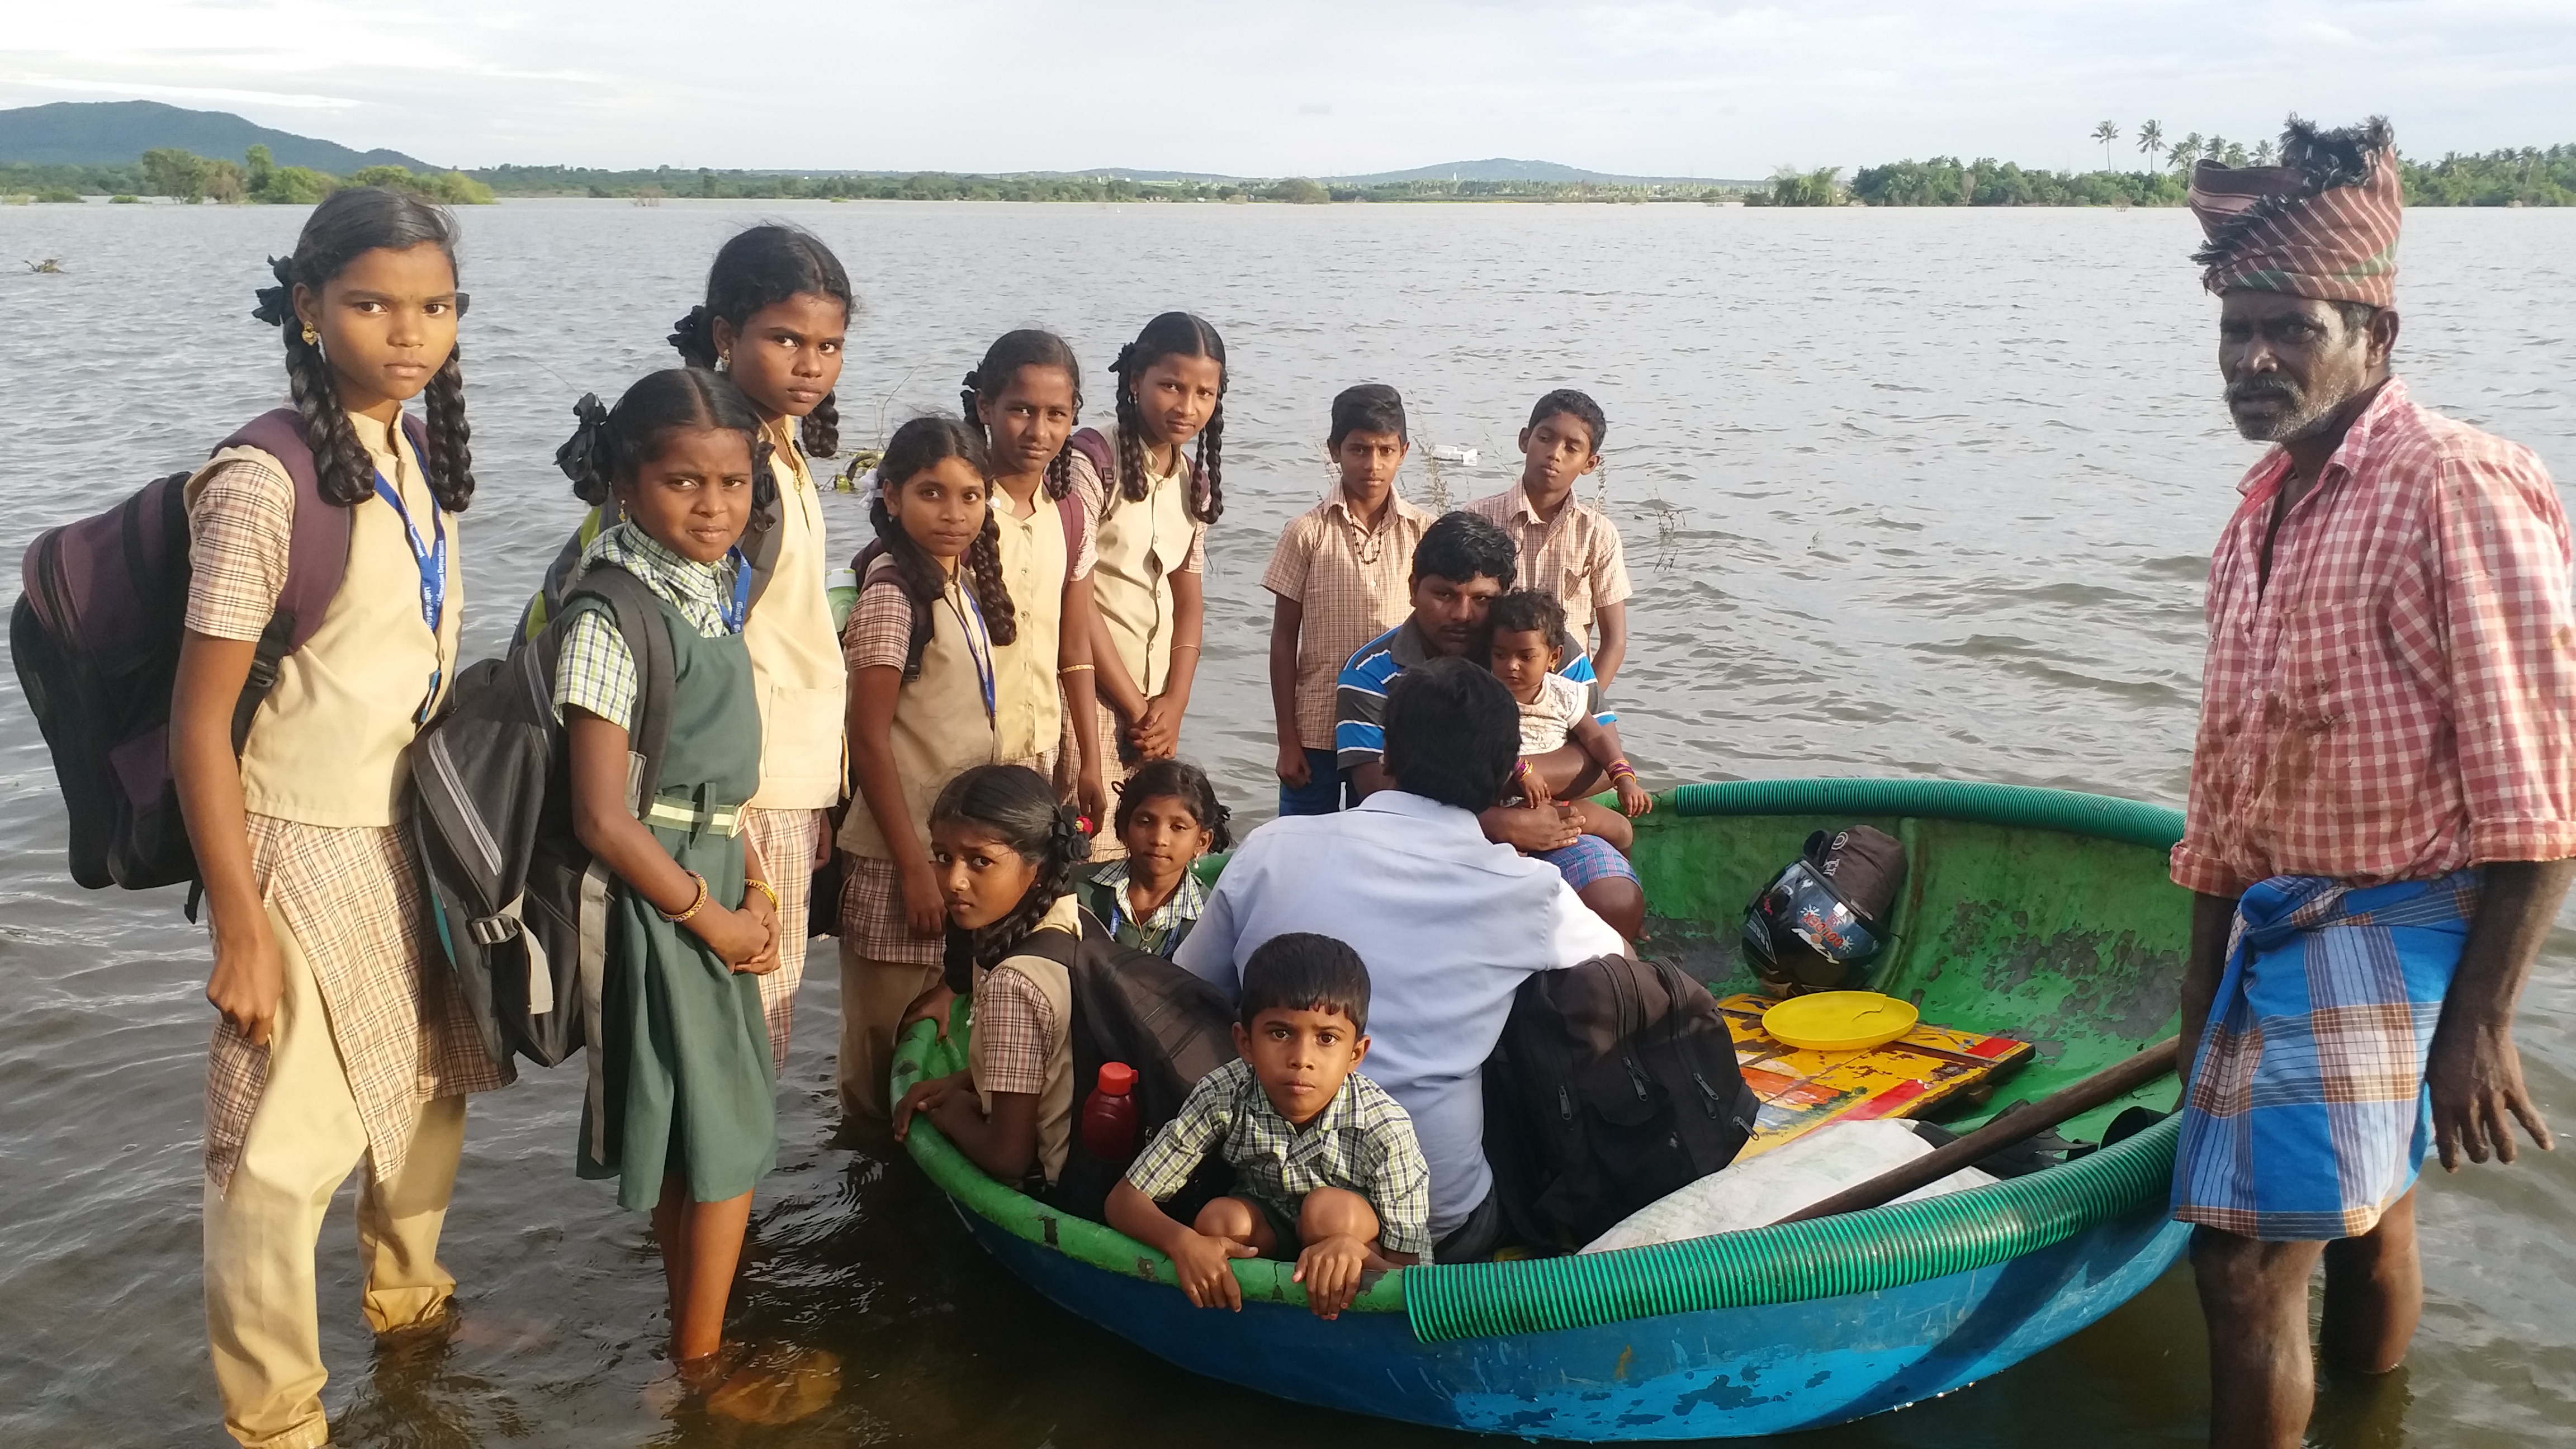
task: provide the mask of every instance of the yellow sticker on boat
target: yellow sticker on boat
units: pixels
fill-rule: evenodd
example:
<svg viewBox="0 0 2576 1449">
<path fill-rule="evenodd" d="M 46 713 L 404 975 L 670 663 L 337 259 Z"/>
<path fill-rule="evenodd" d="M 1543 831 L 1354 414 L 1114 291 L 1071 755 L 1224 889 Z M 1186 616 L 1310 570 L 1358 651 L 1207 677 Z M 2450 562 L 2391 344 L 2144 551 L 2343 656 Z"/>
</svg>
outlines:
<svg viewBox="0 0 2576 1449">
<path fill-rule="evenodd" d="M 1766 1028 L 1764 1016 L 1779 1003 L 1748 992 L 1720 999 L 1719 1006 L 1733 1037 L 1743 1078 L 1760 1103 L 1755 1128 L 1739 1158 L 1750 1158 L 1833 1121 L 1930 1115 L 1976 1098 L 1992 1081 L 2032 1060 L 2034 1048 L 2024 1041 L 1919 1022 L 1898 1038 L 1866 1050 L 1818 1051 L 1784 1042 Z"/>
</svg>

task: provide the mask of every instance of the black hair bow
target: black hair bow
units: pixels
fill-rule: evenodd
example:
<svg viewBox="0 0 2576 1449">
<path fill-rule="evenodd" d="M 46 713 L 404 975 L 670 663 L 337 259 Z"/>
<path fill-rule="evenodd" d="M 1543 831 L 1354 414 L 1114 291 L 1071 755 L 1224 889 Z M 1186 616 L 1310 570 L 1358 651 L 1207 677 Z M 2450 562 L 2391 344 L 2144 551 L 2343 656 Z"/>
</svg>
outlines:
<svg viewBox="0 0 2576 1449">
<path fill-rule="evenodd" d="M 608 476 L 608 433 L 609 412 L 594 393 L 586 393 L 572 408 L 578 422 L 575 431 L 559 448 L 555 456 L 556 466 L 581 490 Z"/>
<path fill-rule="evenodd" d="M 708 308 L 701 303 L 674 324 L 674 331 L 665 339 L 687 361 L 696 365 L 713 366 L 717 360 Z"/>
<path fill-rule="evenodd" d="M 1066 861 L 1077 864 L 1088 861 L 1092 853 L 1091 839 L 1082 831 L 1079 812 L 1071 805 L 1059 805 L 1055 813 L 1055 820 L 1051 832 L 1054 837 L 1053 844 Z"/>
<path fill-rule="evenodd" d="M 1137 345 L 1131 341 L 1121 347 L 1109 370 L 1115 374 L 1124 375 L 1129 369 L 1137 352 Z"/>
<path fill-rule="evenodd" d="M 251 315 L 257 320 L 269 325 L 283 328 L 296 320 L 292 302 L 293 276 L 291 258 L 270 257 L 269 262 L 278 285 L 255 290 L 256 305 Z"/>
</svg>

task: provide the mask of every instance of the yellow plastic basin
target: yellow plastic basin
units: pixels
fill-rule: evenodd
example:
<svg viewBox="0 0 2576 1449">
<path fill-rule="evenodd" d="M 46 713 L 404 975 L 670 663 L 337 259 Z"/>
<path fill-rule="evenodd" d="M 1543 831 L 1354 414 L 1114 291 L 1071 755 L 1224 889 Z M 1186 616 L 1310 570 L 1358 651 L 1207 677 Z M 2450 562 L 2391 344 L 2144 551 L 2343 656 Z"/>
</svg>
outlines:
<svg viewBox="0 0 2576 1449">
<path fill-rule="evenodd" d="M 1775 1038 L 1794 1047 L 1818 1051 L 1859 1051 L 1881 1046 L 1904 1035 L 1916 1025 L 1920 1014 L 1912 1003 L 1872 991 L 1835 991 L 1796 996 L 1769 1008 L 1762 1017 L 1764 1029 Z"/>
</svg>

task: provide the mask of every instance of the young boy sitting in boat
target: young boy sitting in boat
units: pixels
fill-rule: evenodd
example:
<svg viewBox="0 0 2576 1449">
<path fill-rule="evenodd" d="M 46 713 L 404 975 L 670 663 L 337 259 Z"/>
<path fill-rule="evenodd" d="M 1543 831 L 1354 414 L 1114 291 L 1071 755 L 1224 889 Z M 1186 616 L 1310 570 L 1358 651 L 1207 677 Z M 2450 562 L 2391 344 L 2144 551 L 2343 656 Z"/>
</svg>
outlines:
<svg viewBox="0 0 2576 1449">
<path fill-rule="evenodd" d="M 1240 1056 L 1203 1079 L 1112 1190 L 1105 1209 L 1110 1226 L 1167 1254 L 1191 1303 L 1240 1310 L 1243 1297 L 1230 1263 L 1238 1258 L 1296 1256 L 1295 1274 L 1317 1316 L 1333 1320 L 1356 1296 L 1364 1270 L 1387 1270 L 1428 1256 L 1429 1173 L 1406 1110 L 1356 1069 L 1368 1053 L 1369 973 L 1358 955 L 1343 942 L 1314 933 L 1288 933 L 1265 942 L 1245 964 L 1234 1040 Z M 1210 1202 L 1189 1226 L 1169 1217 L 1158 1204 L 1176 1194 L 1212 1149 L 1235 1169 L 1239 1191 Z"/>
<path fill-rule="evenodd" d="M 1652 803 L 1625 757 L 1614 727 L 1593 716 L 1586 687 L 1555 672 L 1564 663 L 1565 608 L 1546 591 L 1523 589 L 1501 595 L 1490 605 L 1486 623 L 1488 668 L 1511 692 L 1520 712 L 1520 755 L 1507 787 L 1524 803 L 1541 806 L 1552 798 L 1548 782 L 1531 760 L 1574 742 L 1615 789 L 1621 814 L 1583 797 L 1569 802 L 1581 829 L 1627 852 L 1635 837 L 1629 818 L 1651 811 Z"/>
</svg>

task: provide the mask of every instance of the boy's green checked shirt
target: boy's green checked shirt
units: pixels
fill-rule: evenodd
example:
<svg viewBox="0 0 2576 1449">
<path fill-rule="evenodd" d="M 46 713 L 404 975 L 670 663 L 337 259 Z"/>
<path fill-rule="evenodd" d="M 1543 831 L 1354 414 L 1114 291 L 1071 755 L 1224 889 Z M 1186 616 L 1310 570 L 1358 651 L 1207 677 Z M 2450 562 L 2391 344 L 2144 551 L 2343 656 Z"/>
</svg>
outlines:
<svg viewBox="0 0 2576 1449">
<path fill-rule="evenodd" d="M 1348 1076 L 1330 1104 L 1302 1131 L 1273 1107 L 1248 1063 L 1238 1059 L 1218 1068 L 1199 1082 L 1172 1121 L 1163 1128 L 1127 1172 L 1127 1182 L 1158 1202 L 1177 1193 L 1210 1150 L 1219 1150 L 1238 1175 L 1237 1189 L 1294 1224 L 1302 1200 L 1316 1188 L 1329 1186 L 1357 1192 L 1368 1200 L 1379 1218 L 1382 1250 L 1429 1257 L 1429 1174 L 1406 1111 L 1381 1088 L 1356 1072 Z"/>
</svg>

